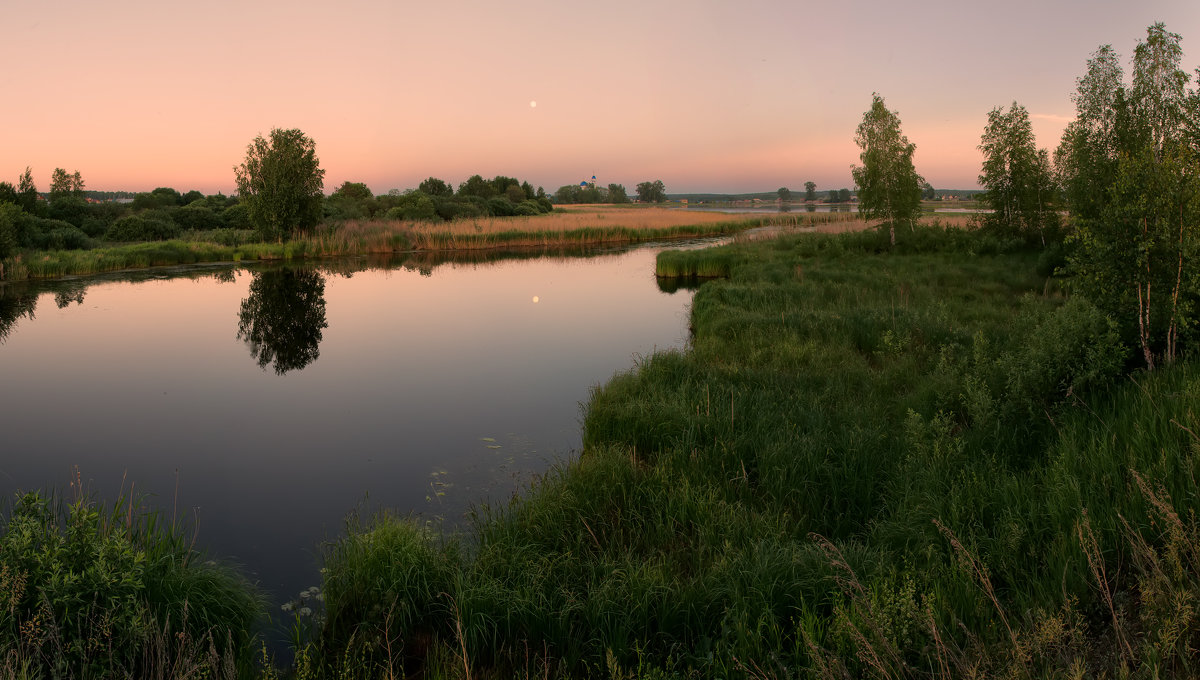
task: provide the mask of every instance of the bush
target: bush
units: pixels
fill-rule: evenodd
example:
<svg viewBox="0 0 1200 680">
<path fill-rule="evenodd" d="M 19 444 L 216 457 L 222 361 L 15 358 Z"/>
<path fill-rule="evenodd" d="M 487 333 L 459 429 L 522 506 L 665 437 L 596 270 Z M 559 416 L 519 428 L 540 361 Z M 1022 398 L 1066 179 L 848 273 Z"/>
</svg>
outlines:
<svg viewBox="0 0 1200 680">
<path fill-rule="evenodd" d="M 56 230 L 72 230 L 76 229 L 72 224 L 63 221 L 37 217 L 25 213 L 18 216 L 15 222 L 17 234 L 18 246 L 23 247 L 44 250 L 52 247 L 50 243 L 50 233 Z"/>
<path fill-rule="evenodd" d="M 193 553 L 182 536 L 160 530 L 155 517 L 132 512 L 132 506 L 119 503 L 109 515 L 99 511 L 94 503 L 81 499 L 67 506 L 49 501 L 36 492 L 19 495 L 0 535 L 0 651 L 40 677 L 147 677 L 156 658 L 201 663 L 211 646 L 227 660 L 249 661 L 252 639 L 249 631 L 261 610 L 260 599 L 245 582 Z"/>
<path fill-rule="evenodd" d="M 393 220 L 426 221 L 437 221 L 439 217 L 434 201 L 428 196 L 420 192 L 410 192 L 395 199 L 395 205 L 385 213 L 385 218 Z"/>
<path fill-rule="evenodd" d="M 222 219 L 215 213 L 206 207 L 189 205 L 179 208 L 171 213 L 171 219 L 183 229 L 201 231 L 215 229 L 225 226 Z"/>
<path fill-rule="evenodd" d="M 6 258 L 14 254 L 18 244 L 17 220 L 22 213 L 20 207 L 12 203 L 0 203 L 0 259 Z"/>
<path fill-rule="evenodd" d="M 501 217 L 515 215 L 516 206 L 507 197 L 494 197 L 487 200 L 487 213 L 492 216 Z"/>
<path fill-rule="evenodd" d="M 485 214 L 485 210 L 474 201 L 438 198 L 434 200 L 435 210 L 438 216 L 445 221 L 450 221 L 480 217 Z"/>
<path fill-rule="evenodd" d="M 249 216 L 249 210 L 245 205 L 239 202 L 225 209 L 220 215 L 226 228 L 237 230 L 248 230 L 252 228 Z"/>
<path fill-rule="evenodd" d="M 1066 246 L 1062 242 L 1057 241 L 1048 244 L 1039 257 L 1036 266 L 1036 270 L 1039 275 L 1045 277 L 1053 276 L 1063 270 L 1067 267 L 1068 255 L 1068 251 Z"/>
<path fill-rule="evenodd" d="M 520 216 L 535 216 L 543 213 L 540 206 L 536 201 L 530 200 L 525 200 L 515 206 L 514 214 Z"/>
<path fill-rule="evenodd" d="M 74 226 L 52 228 L 46 236 L 46 249 L 53 250 L 79 250 L 91 248 L 91 240 L 85 232 Z"/>
<path fill-rule="evenodd" d="M 179 228 L 172 222 L 154 217 L 148 217 L 143 214 L 127 216 L 114 222 L 105 235 L 105 241 L 143 241 L 166 240 L 178 236 Z"/>
</svg>

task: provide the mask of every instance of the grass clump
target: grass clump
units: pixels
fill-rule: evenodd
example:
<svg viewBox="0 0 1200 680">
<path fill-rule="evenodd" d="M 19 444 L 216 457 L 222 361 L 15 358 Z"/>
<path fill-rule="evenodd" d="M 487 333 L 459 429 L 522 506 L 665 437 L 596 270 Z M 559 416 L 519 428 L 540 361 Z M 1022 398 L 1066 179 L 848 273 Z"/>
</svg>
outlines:
<svg viewBox="0 0 1200 680">
<path fill-rule="evenodd" d="M 181 533 L 162 524 L 158 516 L 137 511 L 130 499 L 122 499 L 107 512 L 85 497 L 67 503 L 35 493 L 20 494 L 7 514 L 0 537 L 0 656 L 7 669 L 28 677 L 181 677 L 191 674 L 231 677 L 252 668 L 253 631 L 262 612 L 262 598 L 232 570 L 204 559 L 191 549 Z"/>
</svg>

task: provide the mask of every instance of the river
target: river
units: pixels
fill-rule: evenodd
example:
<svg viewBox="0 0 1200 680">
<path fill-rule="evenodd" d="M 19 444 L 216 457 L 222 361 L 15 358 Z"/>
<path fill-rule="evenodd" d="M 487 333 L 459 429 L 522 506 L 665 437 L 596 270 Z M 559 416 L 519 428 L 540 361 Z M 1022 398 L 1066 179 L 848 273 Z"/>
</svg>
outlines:
<svg viewBox="0 0 1200 680">
<path fill-rule="evenodd" d="M 67 494 L 76 473 L 86 490 L 105 502 L 130 492 L 164 515 L 188 524 L 200 547 L 214 557 L 233 562 L 278 602 L 319 581 L 321 543 L 336 538 L 351 512 L 367 515 L 383 508 L 454 526 L 479 502 L 504 502 L 552 463 L 578 454 L 582 407 L 593 387 L 634 366 L 640 355 L 686 344 L 689 291 L 664 292 L 655 284 L 654 258 L 661 245 L 583 256 L 545 255 L 472 262 L 342 260 L 301 265 L 226 265 L 149 271 L 0 287 L 0 379 L 5 395 L 0 412 L 0 492 L 51 488 Z"/>
</svg>

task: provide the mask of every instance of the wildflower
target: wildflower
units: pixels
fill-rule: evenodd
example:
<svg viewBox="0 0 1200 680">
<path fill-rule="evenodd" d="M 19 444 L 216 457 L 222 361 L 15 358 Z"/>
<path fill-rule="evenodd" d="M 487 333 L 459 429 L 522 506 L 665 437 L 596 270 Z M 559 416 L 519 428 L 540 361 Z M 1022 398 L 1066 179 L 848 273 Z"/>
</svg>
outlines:
<svg viewBox="0 0 1200 680">
<path fill-rule="evenodd" d="M 288 602 L 281 605 L 281 609 L 285 612 L 291 612 L 294 608 L 294 603 Z"/>
<path fill-rule="evenodd" d="M 312 610 L 308 607 L 302 607 L 298 612 L 299 616 L 303 617 L 308 616 L 312 614 Z"/>
</svg>

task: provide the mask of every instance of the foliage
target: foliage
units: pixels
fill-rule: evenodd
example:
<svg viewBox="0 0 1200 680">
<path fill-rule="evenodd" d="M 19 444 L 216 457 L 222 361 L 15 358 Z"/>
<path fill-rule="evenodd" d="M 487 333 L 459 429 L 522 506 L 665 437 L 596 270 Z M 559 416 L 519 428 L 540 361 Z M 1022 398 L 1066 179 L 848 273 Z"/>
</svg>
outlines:
<svg viewBox="0 0 1200 680">
<path fill-rule="evenodd" d="M 645 203 L 661 203 L 666 201 L 665 184 L 660 180 L 641 182 L 636 186 L 636 191 L 638 198 L 638 202 Z"/>
<path fill-rule="evenodd" d="M 859 211 L 869 219 L 882 219 L 889 223 L 890 241 L 895 246 L 895 222 L 907 222 L 912 226 L 920 212 L 921 185 L 925 181 L 916 173 L 912 160 L 916 147 L 901 133 L 899 117 L 896 112 L 888 110 L 881 95 L 874 94 L 871 108 L 866 112 L 857 130 L 855 141 L 862 151 L 860 155 L 862 165 L 851 168 L 859 199 Z"/>
<path fill-rule="evenodd" d="M 179 232 L 178 226 L 172 221 L 158 217 L 139 215 L 131 215 L 116 220 L 104 235 L 105 240 L 121 242 L 142 241 L 158 241 L 170 239 L 176 237 Z"/>
<path fill-rule="evenodd" d="M 816 183 L 808 180 L 805 184 L 805 201 L 816 201 Z"/>
<path fill-rule="evenodd" d="M 38 202 L 38 192 L 32 176 L 31 168 L 27 166 L 25 170 L 18 180 L 17 191 L 19 204 L 25 212 L 32 214 L 36 213 Z"/>
<path fill-rule="evenodd" d="M 0 261 L 13 255 L 18 245 L 17 221 L 22 213 L 20 207 L 13 203 L 1 202 L 0 207 Z M 1 271 L 0 278 L 4 278 Z"/>
<path fill-rule="evenodd" d="M 248 146 L 246 160 L 235 170 L 240 200 L 246 205 L 250 222 L 265 241 L 285 241 L 297 230 L 309 229 L 319 222 L 322 212 L 324 170 L 319 167 L 319 161 L 315 153 L 315 143 L 298 129 L 277 129 L 272 129 L 267 140 L 258 135 Z"/>
<path fill-rule="evenodd" d="M 432 197 L 436 197 L 440 196 L 444 197 L 453 195 L 454 191 L 453 186 L 442 180 L 434 177 L 430 177 L 418 184 L 418 191 Z"/>
<path fill-rule="evenodd" d="M 1088 63 L 1088 72 L 1080 81 L 1075 97 L 1077 117 L 1066 129 L 1057 156 L 1072 215 L 1074 247 L 1070 262 L 1076 288 L 1120 323 L 1127 337 L 1139 347 L 1146 367 L 1152 370 L 1159 361 L 1173 362 L 1195 338 L 1194 315 L 1200 302 L 1200 274 L 1194 264 L 1200 252 L 1196 230 L 1200 222 L 1200 151 L 1194 131 L 1200 128 L 1200 92 L 1187 87 L 1189 75 L 1178 67 L 1182 54 L 1179 35 L 1167 32 L 1161 23 L 1148 27 L 1147 38 L 1134 49 L 1132 85 L 1123 85 L 1123 74 L 1111 47 L 1102 47 Z"/>
<path fill-rule="evenodd" d="M 358 219 L 374 217 L 379 211 L 379 204 L 368 187 L 362 183 L 354 183 L 347 181 L 330 195 L 326 201 L 324 207 L 326 215 L 335 219 Z"/>
<path fill-rule="evenodd" d="M 139 677 L 166 672 L 165 658 L 178 669 L 205 666 L 210 654 L 236 664 L 248 662 L 252 638 L 250 631 L 262 608 L 258 595 L 242 580 L 192 551 L 184 537 L 132 506 L 130 499 L 121 500 L 107 513 L 85 498 L 78 498 L 66 506 L 36 493 L 18 494 L 0 535 L 0 652 L 6 661 L 21 660 L 32 673 L 57 677 Z M 209 671 L 226 666 L 221 662 Z"/>
<path fill-rule="evenodd" d="M 52 174 L 48 200 L 52 203 L 61 198 L 69 197 L 82 198 L 84 190 L 84 183 L 78 170 L 70 174 L 61 168 L 55 168 Z"/>
<path fill-rule="evenodd" d="M 436 205 L 433 199 L 421 191 L 413 191 L 402 195 L 395 206 L 389 209 L 386 214 L 387 219 L 415 221 L 436 221 L 440 219 L 438 214 Z"/>
<path fill-rule="evenodd" d="M 998 108 L 991 110 L 979 148 L 985 157 L 978 183 L 986 189 L 981 200 L 995 212 L 985 217 L 985 225 L 1005 233 L 1032 237 L 1036 235 L 1045 247 L 1048 232 L 1051 240 L 1056 240 L 1058 221 L 1054 198 L 1057 193 L 1047 151 L 1037 149 L 1028 113 L 1025 108 L 1014 102 L 1008 111 Z"/>
</svg>

